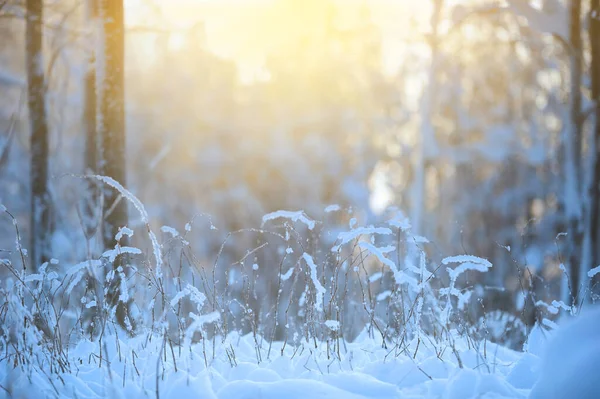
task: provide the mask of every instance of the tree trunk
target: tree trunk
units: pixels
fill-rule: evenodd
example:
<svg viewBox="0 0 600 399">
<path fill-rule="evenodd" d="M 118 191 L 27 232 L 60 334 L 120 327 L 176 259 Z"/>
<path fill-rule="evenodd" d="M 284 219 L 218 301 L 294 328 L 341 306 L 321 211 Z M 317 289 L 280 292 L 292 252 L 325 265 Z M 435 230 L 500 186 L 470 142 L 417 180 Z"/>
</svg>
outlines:
<svg viewBox="0 0 600 399">
<path fill-rule="evenodd" d="M 581 0 L 571 0 L 570 9 L 570 35 L 569 39 L 570 49 L 570 90 L 569 119 L 566 123 L 564 142 L 565 146 L 565 206 L 568 230 L 568 239 L 567 258 L 571 289 L 570 302 L 575 305 L 579 298 L 581 277 L 580 275 L 583 238 L 581 188 L 581 148 L 582 136 L 581 99 L 582 51 L 581 28 L 580 16 L 581 12 Z"/>
<path fill-rule="evenodd" d="M 87 0 L 85 22 L 91 26 L 91 35 L 87 43 L 89 47 L 87 71 L 84 80 L 84 99 L 83 120 L 86 142 L 85 151 L 86 174 L 99 174 L 99 147 L 97 129 L 96 75 L 95 62 L 96 41 L 97 7 L 97 0 Z M 84 198 L 84 224 L 86 237 L 89 239 L 95 234 L 98 226 L 100 212 L 98 212 L 99 186 L 95 180 L 88 180 L 88 192 L 86 198 Z"/>
<path fill-rule="evenodd" d="M 43 0 L 26 0 L 27 15 L 26 20 L 26 59 L 28 90 L 28 103 L 31 134 L 30 138 L 31 152 L 31 168 L 30 172 L 31 184 L 31 210 L 30 220 L 31 238 L 30 251 L 31 267 L 35 271 L 41 263 L 48 259 L 51 234 L 50 211 L 50 198 L 48 188 L 48 131 L 45 102 L 45 86 L 42 37 L 43 21 Z"/>
<path fill-rule="evenodd" d="M 411 206 L 411 221 L 413 234 L 422 234 L 422 222 L 425 204 L 425 183 L 427 167 L 430 160 L 436 155 L 437 149 L 437 144 L 435 138 L 435 132 L 432 123 L 435 94 L 437 90 L 437 72 L 439 55 L 438 52 L 438 30 L 443 4 L 443 0 L 433 0 L 433 9 L 431 20 L 430 52 L 431 60 L 429 65 L 427 86 L 425 90 L 421 101 L 420 124 L 420 129 L 417 146 L 417 158 L 415 164 L 415 171 L 413 179 Z"/>
<path fill-rule="evenodd" d="M 124 71 L 124 15 L 123 0 L 99 0 L 99 15 L 102 20 L 102 27 L 99 39 L 103 53 L 97 55 L 96 67 L 98 92 L 99 97 L 98 126 L 101 144 L 100 152 L 102 156 L 100 162 L 102 174 L 112 178 L 126 187 L 126 168 L 125 147 L 126 143 L 125 126 Z M 103 242 L 106 249 L 113 248 L 116 242 L 115 237 L 121 227 L 127 226 L 128 221 L 127 204 L 116 191 L 104 184 L 103 221 Z M 116 272 L 112 281 L 108 282 L 106 300 L 111 308 L 116 306 L 116 316 L 119 323 L 127 332 L 132 333 L 135 329 L 135 322 L 131 315 L 130 309 L 132 298 L 126 303 L 121 302 L 121 272 Z M 115 260 L 112 266 L 115 271 L 126 264 L 126 258 L 121 254 Z M 120 240 L 120 245 L 127 245 L 126 236 Z"/>
<path fill-rule="evenodd" d="M 589 223 L 590 244 L 591 248 L 590 255 L 590 263 L 587 265 L 589 269 L 600 265 L 600 242 L 599 238 L 600 228 L 600 0 L 591 0 L 590 9 L 589 32 L 591 55 L 591 67 L 590 71 L 591 81 L 591 89 L 592 99 L 594 103 L 594 124 L 593 135 L 594 135 L 592 152 L 593 162 L 592 177 L 590 186 L 589 199 L 590 214 Z"/>
<path fill-rule="evenodd" d="M 103 58 L 98 61 L 98 67 L 99 119 L 99 132 L 101 139 L 101 146 L 102 158 L 100 162 L 102 174 L 112 178 L 126 187 L 125 144 L 124 74 L 124 17 L 123 0 L 100 0 L 100 15 L 102 19 L 103 33 L 101 40 L 104 48 L 104 54 L 98 56 Z M 104 216 L 103 235 L 105 248 L 112 248 L 115 244 L 114 238 L 119 228 L 126 225 L 128 218 L 126 202 L 121 200 L 119 194 L 105 185 L 103 210 Z"/>
</svg>

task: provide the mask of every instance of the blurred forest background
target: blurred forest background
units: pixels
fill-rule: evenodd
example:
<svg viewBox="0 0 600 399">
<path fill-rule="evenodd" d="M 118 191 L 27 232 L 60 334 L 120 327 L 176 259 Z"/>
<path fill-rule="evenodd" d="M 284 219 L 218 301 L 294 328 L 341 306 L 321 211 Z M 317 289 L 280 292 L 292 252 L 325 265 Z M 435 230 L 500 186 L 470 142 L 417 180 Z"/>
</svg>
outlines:
<svg viewBox="0 0 600 399">
<path fill-rule="evenodd" d="M 220 248 L 230 231 L 260 227 L 262 215 L 279 210 L 304 211 L 310 218 L 344 229 L 349 223 L 376 224 L 400 213 L 409 218 L 413 235 L 430 240 L 422 245 L 433 263 L 450 254 L 471 254 L 488 259 L 495 265 L 487 276 L 466 276 L 488 288 L 491 306 L 518 313 L 523 310 L 523 293 L 531 288 L 536 300 L 563 297 L 568 304 L 595 299 L 588 271 L 600 263 L 598 209 L 600 60 L 597 0 L 417 0 L 257 0 L 251 1 L 125 0 L 124 85 L 126 143 L 123 185 L 144 202 L 153 227 L 172 226 L 184 232 L 198 263 L 210 265 L 219 250 L 224 263 L 234 263 L 257 245 L 256 236 L 244 235 L 233 244 Z M 31 173 L 38 167 L 31 138 L 35 125 L 27 72 L 33 65 L 42 70 L 47 142 L 47 192 L 41 260 L 55 258 L 67 264 L 98 256 L 107 248 L 95 231 L 106 197 L 93 195 L 96 186 L 80 176 L 95 172 L 96 152 L 89 142 L 103 120 L 93 80 L 108 72 L 98 68 L 102 55 L 101 19 L 92 0 L 47 0 L 43 2 L 42 57 L 27 58 L 26 9 L 42 1 L 1 0 L 0 5 L 0 202 L 17 218 L 25 244 L 41 225 L 33 214 Z M 8 218 L 0 222 L 0 250 L 14 258 L 14 228 Z M 272 247 L 265 247 L 255 253 L 268 268 Z M 131 207 L 128 226 L 135 228 L 145 224 Z M 343 212 L 324 212 L 331 204 L 338 204 Z"/>
</svg>

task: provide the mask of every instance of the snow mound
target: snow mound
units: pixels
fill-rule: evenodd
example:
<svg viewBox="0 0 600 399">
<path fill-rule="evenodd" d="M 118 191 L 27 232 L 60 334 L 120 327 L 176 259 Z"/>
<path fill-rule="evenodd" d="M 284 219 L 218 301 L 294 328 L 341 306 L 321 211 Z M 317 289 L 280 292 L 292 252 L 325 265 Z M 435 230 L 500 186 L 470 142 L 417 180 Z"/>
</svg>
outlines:
<svg viewBox="0 0 600 399">
<path fill-rule="evenodd" d="M 600 398 L 600 385 L 597 378 L 597 372 L 600 368 L 600 308 L 596 307 L 595 309 L 582 313 L 582 315 L 560 327 L 549 340 L 542 357 L 541 368 L 541 377 L 532 390 L 530 398 L 535 399 L 572 398 L 585 399 Z"/>
<path fill-rule="evenodd" d="M 301 339 L 293 343 L 269 342 L 251 334 L 243 336 L 236 334 L 171 348 L 164 345 L 163 337 L 152 334 L 134 337 L 106 335 L 100 348 L 98 342 L 82 341 L 68 350 L 68 370 L 58 373 L 44 362 L 32 368 L 21 367 L 6 359 L 0 359 L 0 397 L 122 398 L 201 399 L 293 399 L 316 398 L 362 399 L 439 398 L 443 399 L 540 398 L 600 398 L 600 387 L 593 373 L 600 368 L 600 308 L 589 312 L 549 333 L 537 328 L 532 331 L 524 352 L 517 352 L 489 342 L 473 345 L 473 341 L 453 331 L 450 341 L 412 340 L 401 346 L 382 347 L 382 336 L 363 331 L 354 342 L 348 342 L 336 349 L 332 342 L 309 342 Z"/>
<path fill-rule="evenodd" d="M 208 349 L 213 344 L 212 340 L 193 344 L 186 349 L 164 347 L 161 336 L 118 337 L 107 335 L 103 339 L 102 359 L 104 366 L 100 366 L 99 346 L 97 342 L 83 341 L 69 350 L 69 361 L 73 370 L 58 375 L 45 365 L 26 370 L 0 359 L 0 383 L 9 397 L 116 398 L 136 399 L 140 398 L 183 399 L 189 398 L 212 399 L 273 399 L 338 398 L 342 399 L 459 398 L 525 398 L 529 390 L 513 386 L 507 376 L 520 354 L 488 342 L 487 354 L 473 349 L 466 340 L 457 338 L 455 344 L 462 360 L 462 369 L 451 349 L 441 350 L 423 341 L 414 340 L 401 349 L 382 348 L 381 336 L 371 337 L 365 333 L 354 342 L 347 342 L 339 352 L 328 350 L 328 343 L 297 342 L 295 347 L 274 341 L 269 356 L 269 343 L 260 344 L 252 335 L 227 337 L 224 341 L 217 338 L 214 358 Z"/>
</svg>

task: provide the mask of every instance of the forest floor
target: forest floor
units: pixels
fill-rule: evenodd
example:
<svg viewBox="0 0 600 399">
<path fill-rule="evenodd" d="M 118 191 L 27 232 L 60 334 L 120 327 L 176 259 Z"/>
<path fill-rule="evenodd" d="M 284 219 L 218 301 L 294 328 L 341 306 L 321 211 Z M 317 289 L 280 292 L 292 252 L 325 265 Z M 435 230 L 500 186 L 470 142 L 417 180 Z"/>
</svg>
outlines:
<svg viewBox="0 0 600 399">
<path fill-rule="evenodd" d="M 196 342 L 185 349 L 165 344 L 162 337 L 142 334 L 132 338 L 114 335 L 103 336 L 102 343 L 82 341 L 69 351 L 70 373 L 51 373 L 48 365 L 26 371 L 19 367 L 15 368 L 4 360 L 0 361 L 0 397 L 31 398 L 53 397 L 70 398 L 175 398 L 218 399 L 417 398 L 559 398 L 569 392 L 573 398 L 599 397 L 600 387 L 589 370 L 597 370 L 600 359 L 600 312 L 596 311 L 553 332 L 534 327 L 523 351 L 514 351 L 489 342 L 475 345 L 458 337 L 452 346 L 437 347 L 434 341 L 424 336 L 402 347 L 401 343 L 381 345 L 381 338 L 364 333 L 351 343 L 332 341 L 319 344 L 303 341 L 299 346 L 277 342 L 271 345 L 250 334 L 242 337 L 234 334 L 224 340 L 216 339 Z M 569 373 L 577 373 L 577 378 L 569 379 Z"/>
</svg>

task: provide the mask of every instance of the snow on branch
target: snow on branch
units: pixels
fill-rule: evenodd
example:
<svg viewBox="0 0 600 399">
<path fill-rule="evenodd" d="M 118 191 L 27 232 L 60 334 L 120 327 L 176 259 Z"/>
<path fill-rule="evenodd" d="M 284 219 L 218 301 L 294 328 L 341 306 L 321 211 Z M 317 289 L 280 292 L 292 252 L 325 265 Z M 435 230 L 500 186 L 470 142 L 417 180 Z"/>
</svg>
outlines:
<svg viewBox="0 0 600 399">
<path fill-rule="evenodd" d="M 310 269 L 310 276 L 313 283 L 315 289 L 316 307 L 318 310 L 323 311 L 323 304 L 322 297 L 326 292 L 325 288 L 322 285 L 318 278 L 317 273 L 317 267 L 311 255 L 304 253 L 302 256 L 305 261 Z"/>
<path fill-rule="evenodd" d="M 595 275 L 600 274 L 600 265 L 598 266 L 593 268 L 589 270 L 587 274 L 589 276 L 587 277 L 593 278 Z"/>
<path fill-rule="evenodd" d="M 471 270 L 483 272 L 487 272 L 492 266 L 491 262 L 486 259 L 478 257 L 471 255 L 459 255 L 455 256 L 447 257 L 442 260 L 442 264 L 447 265 L 451 263 L 459 263 L 459 266 L 453 269 L 448 269 L 449 276 L 454 282 L 464 271 Z"/>
<path fill-rule="evenodd" d="M 156 262 L 156 268 L 155 272 L 156 276 L 159 280 L 162 276 L 162 256 L 159 244 L 155 234 L 151 229 L 149 223 L 149 216 L 142 203 L 138 198 L 125 188 L 118 182 L 111 177 L 98 175 L 89 175 L 88 177 L 96 179 L 114 188 L 115 189 L 136 208 L 140 215 L 142 222 L 146 224 L 149 237 L 153 248 L 153 252 Z"/>
<path fill-rule="evenodd" d="M 262 227 L 267 222 L 275 219 L 282 218 L 288 219 L 294 222 L 299 222 L 304 223 L 311 231 L 315 226 L 315 221 L 307 217 L 304 211 L 290 211 L 280 210 L 264 215 L 262 219 Z"/>
<path fill-rule="evenodd" d="M 383 227 L 377 227 L 370 226 L 366 227 L 361 227 L 353 229 L 354 230 L 339 233 L 337 239 L 340 241 L 338 245 L 334 246 L 331 250 L 332 252 L 336 252 L 344 245 L 363 235 L 370 235 L 374 234 L 385 235 L 391 235 L 393 234 L 391 229 Z"/>
</svg>

